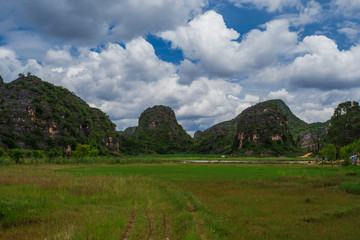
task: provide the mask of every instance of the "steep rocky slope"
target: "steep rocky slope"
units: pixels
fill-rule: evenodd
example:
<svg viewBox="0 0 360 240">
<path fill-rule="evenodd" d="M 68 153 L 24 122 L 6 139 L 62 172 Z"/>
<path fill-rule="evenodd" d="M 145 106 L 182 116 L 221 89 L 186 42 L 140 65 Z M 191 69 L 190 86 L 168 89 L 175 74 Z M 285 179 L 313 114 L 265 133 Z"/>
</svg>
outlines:
<svg viewBox="0 0 360 240">
<path fill-rule="evenodd" d="M 215 153 L 220 154 L 232 152 L 234 146 L 234 140 L 236 137 L 237 123 L 243 113 L 240 113 L 237 117 L 229 121 L 219 123 L 203 131 L 197 131 L 194 136 L 194 151 L 205 153 Z M 328 122 L 322 123 L 313 123 L 309 124 L 300 119 L 292 113 L 288 106 L 281 99 L 273 99 L 266 102 L 276 105 L 286 117 L 288 120 L 288 125 L 290 133 L 295 141 L 300 147 L 308 149 L 314 149 L 315 146 L 310 146 L 311 144 L 319 144 L 319 141 L 325 137 L 326 133 L 326 127 L 328 126 Z M 309 143 L 309 133 L 311 133 L 313 143 Z M 316 143 L 314 143 L 315 139 L 317 139 Z"/>
<path fill-rule="evenodd" d="M 126 129 L 122 134 L 122 140 L 121 148 L 124 152 L 133 154 L 138 153 L 150 153 L 154 152 L 159 153 L 169 153 L 188 152 L 192 145 L 192 139 L 177 121 L 174 111 L 170 107 L 162 106 L 156 106 L 146 109 L 140 116 L 138 126 Z"/>
<path fill-rule="evenodd" d="M 237 134 L 235 142 L 235 146 L 238 151 L 260 153 L 271 153 L 280 154 L 292 150 L 294 146 L 294 142 L 288 126 L 288 119 L 278 106 L 271 101 L 267 101 L 255 105 L 244 110 L 241 114 L 237 124 Z"/>
<path fill-rule="evenodd" d="M 70 145 L 73 149 L 79 143 L 86 143 L 97 147 L 103 151 L 118 151 L 119 137 L 115 130 L 115 126 L 110 120 L 107 115 L 98 109 L 92 108 L 81 99 L 66 89 L 54 85 L 44 81 L 37 77 L 29 75 L 26 77 L 22 75 L 17 79 L 10 83 L 4 83 L 0 79 L 0 147 L 7 149 L 12 148 L 49 149 L 57 147 L 67 148 Z"/>
<path fill-rule="evenodd" d="M 273 99 L 275 100 L 268 100 L 271 102 L 277 105 L 286 116 L 288 119 L 290 132 L 291 132 L 296 141 L 299 137 L 308 133 L 311 133 L 318 136 L 320 138 L 324 138 L 326 134 L 326 128 L 329 124 L 329 121 L 325 122 L 306 123 L 306 122 L 300 119 L 295 115 L 292 112 L 288 106 L 282 100 L 278 99 Z"/>
</svg>

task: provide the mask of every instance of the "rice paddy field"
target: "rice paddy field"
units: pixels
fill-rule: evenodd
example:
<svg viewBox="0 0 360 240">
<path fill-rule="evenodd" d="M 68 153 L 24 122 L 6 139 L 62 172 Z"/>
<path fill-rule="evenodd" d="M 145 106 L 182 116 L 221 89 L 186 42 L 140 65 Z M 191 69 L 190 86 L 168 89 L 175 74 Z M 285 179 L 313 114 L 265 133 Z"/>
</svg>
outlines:
<svg viewBox="0 0 360 240">
<path fill-rule="evenodd" d="M 122 163 L 68 164 L 45 163 L 17 165 L 13 164 L 0 166 L 0 239 L 360 239 L 360 166 L 323 165 L 291 164 L 203 164 L 183 163 L 184 158 L 177 156 L 179 161 L 151 161 L 147 164 L 142 161 L 119 161 Z"/>
</svg>

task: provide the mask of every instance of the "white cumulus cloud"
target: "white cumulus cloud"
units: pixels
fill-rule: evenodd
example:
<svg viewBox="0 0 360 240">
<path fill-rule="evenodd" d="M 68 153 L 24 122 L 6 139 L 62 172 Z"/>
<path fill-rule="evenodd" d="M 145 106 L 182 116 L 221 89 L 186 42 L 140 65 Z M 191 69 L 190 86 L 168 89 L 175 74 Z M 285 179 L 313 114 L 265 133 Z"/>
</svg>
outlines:
<svg viewBox="0 0 360 240">
<path fill-rule="evenodd" d="M 245 7 L 249 6 L 249 5 L 259 9 L 265 9 L 269 12 L 281 11 L 286 8 L 297 8 L 301 6 L 301 1 L 299 0 L 228 0 L 233 4 L 238 7 Z"/>
<path fill-rule="evenodd" d="M 187 25 L 179 27 L 173 31 L 166 31 L 159 34 L 162 38 L 171 42 L 173 46 L 182 49 L 186 58 L 194 60 L 198 60 L 201 65 L 210 76 L 230 76 L 238 74 L 245 74 L 249 72 L 275 63 L 279 58 L 284 57 L 290 53 L 297 43 L 297 34 L 289 31 L 289 23 L 285 20 L 275 20 L 264 24 L 264 30 L 255 29 L 246 34 L 239 40 L 240 35 L 235 30 L 227 28 L 221 15 L 213 11 L 209 11 L 191 20 Z"/>
</svg>

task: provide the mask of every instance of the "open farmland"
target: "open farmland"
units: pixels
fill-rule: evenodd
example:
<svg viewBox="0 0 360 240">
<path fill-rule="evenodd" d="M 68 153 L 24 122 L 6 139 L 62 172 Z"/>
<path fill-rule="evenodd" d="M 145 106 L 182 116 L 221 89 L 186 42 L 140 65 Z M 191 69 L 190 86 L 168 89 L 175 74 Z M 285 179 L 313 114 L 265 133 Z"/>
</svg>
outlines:
<svg viewBox="0 0 360 240">
<path fill-rule="evenodd" d="M 265 164 L 239 165 L 220 164 L 206 165 L 174 163 L 155 164 L 144 164 L 110 165 L 106 164 L 86 165 L 59 165 L 51 164 L 2 166 L 0 170 L 0 239 L 357 239 L 360 234 L 359 224 L 360 210 L 360 167 L 320 166 L 310 166 L 299 164 L 269 165 Z"/>
</svg>

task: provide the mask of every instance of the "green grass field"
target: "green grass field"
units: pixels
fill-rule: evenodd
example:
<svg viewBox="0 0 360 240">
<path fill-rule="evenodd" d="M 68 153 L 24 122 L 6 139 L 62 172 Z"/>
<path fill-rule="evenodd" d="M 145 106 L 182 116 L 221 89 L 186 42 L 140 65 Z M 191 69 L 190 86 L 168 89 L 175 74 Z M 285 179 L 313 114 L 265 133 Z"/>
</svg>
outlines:
<svg viewBox="0 0 360 240">
<path fill-rule="evenodd" d="M 250 164 L 190 164 L 165 162 L 149 164 L 45 164 L 11 165 L 0 167 L 0 239 L 359 239 L 360 233 L 359 223 L 360 211 L 360 167 L 323 166 L 309 166 L 302 164 Z"/>
</svg>

